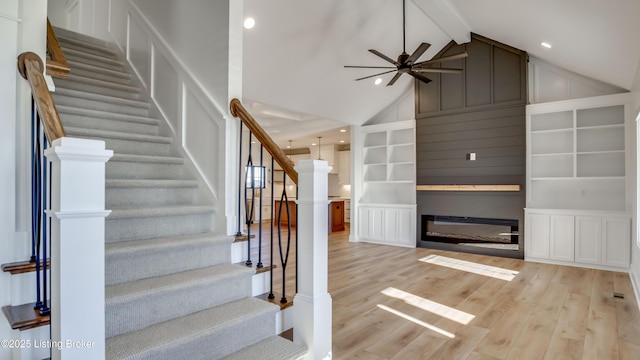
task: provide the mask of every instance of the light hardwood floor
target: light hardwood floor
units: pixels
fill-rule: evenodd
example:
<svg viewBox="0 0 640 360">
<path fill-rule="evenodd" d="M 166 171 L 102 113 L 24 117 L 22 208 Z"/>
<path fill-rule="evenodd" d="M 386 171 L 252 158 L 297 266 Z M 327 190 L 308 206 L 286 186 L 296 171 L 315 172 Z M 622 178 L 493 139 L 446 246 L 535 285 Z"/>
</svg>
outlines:
<svg viewBox="0 0 640 360">
<path fill-rule="evenodd" d="M 329 234 L 329 289 L 333 302 L 333 359 L 485 359 L 640 359 L 640 313 L 628 274 L 528 262 L 510 259 L 424 249 L 414 249 L 364 243 L 348 243 L 348 231 Z M 613 298 L 613 292 L 624 293 L 625 299 Z"/>
</svg>

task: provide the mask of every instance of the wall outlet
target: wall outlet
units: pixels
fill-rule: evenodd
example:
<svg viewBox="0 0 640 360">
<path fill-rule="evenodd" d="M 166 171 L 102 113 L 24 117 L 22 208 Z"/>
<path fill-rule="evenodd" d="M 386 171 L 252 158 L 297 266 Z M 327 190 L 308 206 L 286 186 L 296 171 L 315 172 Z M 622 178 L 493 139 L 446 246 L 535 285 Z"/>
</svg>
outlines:
<svg viewBox="0 0 640 360">
<path fill-rule="evenodd" d="M 476 153 L 467 153 L 466 155 L 466 159 L 470 161 L 475 161 L 476 159 Z"/>
</svg>

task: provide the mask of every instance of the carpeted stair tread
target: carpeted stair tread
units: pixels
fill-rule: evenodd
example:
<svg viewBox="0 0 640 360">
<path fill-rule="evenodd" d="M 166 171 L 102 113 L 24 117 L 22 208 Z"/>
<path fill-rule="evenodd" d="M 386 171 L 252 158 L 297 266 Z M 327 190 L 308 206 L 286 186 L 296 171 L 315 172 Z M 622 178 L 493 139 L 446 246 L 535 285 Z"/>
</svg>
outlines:
<svg viewBox="0 0 640 360">
<path fill-rule="evenodd" d="M 127 72 L 123 70 L 112 70 L 84 63 L 71 60 L 68 60 L 69 66 L 71 69 L 71 74 L 81 73 L 88 77 L 98 74 L 105 76 L 105 78 L 110 78 L 114 81 L 127 81 L 127 82 L 131 80 L 131 75 Z"/>
<path fill-rule="evenodd" d="M 72 106 L 56 105 L 57 110 L 61 114 L 73 114 L 106 119 L 120 121 L 135 122 L 143 124 L 157 126 L 161 123 L 159 119 L 141 116 L 130 115 L 90 109 L 75 107 Z"/>
<path fill-rule="evenodd" d="M 105 244 L 106 259 L 105 263 L 106 271 L 105 277 L 106 285 L 110 285 L 191 270 L 203 267 L 230 263 L 230 247 L 234 237 L 223 234 L 209 232 L 198 234 L 156 238 Z M 171 254 L 171 262 L 166 261 L 167 254 Z"/>
<path fill-rule="evenodd" d="M 112 285 L 105 287 L 106 338 L 121 334 L 142 329 L 148 326 L 184 316 L 246 297 L 251 296 L 252 271 L 242 266 L 227 264 L 220 264 L 192 270 Z"/>
<path fill-rule="evenodd" d="M 169 249 L 183 246 L 187 243 L 191 243 L 196 244 L 200 243 L 213 244 L 231 244 L 233 241 L 233 237 L 225 234 L 207 233 L 200 234 L 166 237 L 122 242 L 106 244 L 105 247 L 106 257 L 135 252 L 139 253 L 152 252 L 157 251 L 158 248 L 165 248 Z"/>
<path fill-rule="evenodd" d="M 93 42 L 89 42 L 78 39 L 62 36 L 58 36 L 59 43 L 63 49 L 75 49 L 96 55 L 116 59 L 118 56 L 118 52 L 108 46 L 97 44 Z"/>
<path fill-rule="evenodd" d="M 189 215 L 214 213 L 215 208 L 214 206 L 206 205 L 191 205 L 187 206 L 175 206 L 153 207 L 143 208 L 145 207 L 131 208 L 113 209 L 110 215 L 108 216 L 107 221 L 112 220 L 126 219 L 174 216 Z"/>
<path fill-rule="evenodd" d="M 121 106 L 123 105 L 148 110 L 151 106 L 146 102 L 132 99 L 128 99 L 119 97 L 100 94 L 91 93 L 70 89 L 63 88 L 57 88 L 53 95 L 54 99 L 58 96 L 64 96 L 74 98 L 80 98 L 78 99 L 97 101 L 102 103 L 106 103 L 112 105 L 117 105 Z"/>
<path fill-rule="evenodd" d="M 253 272 L 251 268 L 233 264 L 221 264 L 208 267 L 156 277 L 107 286 L 105 292 L 106 306 L 112 306 L 115 304 L 131 300 L 133 298 L 141 298 L 153 294 L 157 295 L 161 292 L 166 292 L 174 290 L 179 291 L 185 288 L 208 282 L 214 281 L 218 278 L 232 277 L 239 275 L 251 276 Z"/>
<path fill-rule="evenodd" d="M 306 346 L 296 344 L 279 336 L 273 336 L 243 349 L 228 356 L 223 358 L 223 360 L 246 360 L 250 359 L 269 360 L 294 360 L 301 359 L 308 351 Z"/>
<path fill-rule="evenodd" d="M 248 336 L 252 329 L 256 327 L 262 319 L 274 318 L 278 308 L 274 305 L 264 301 L 248 297 L 179 318 L 153 325 L 141 330 L 106 339 L 106 356 L 108 360 L 133 359 L 152 359 L 156 360 L 171 359 L 219 359 L 240 349 L 241 345 L 232 344 L 234 337 Z M 223 334 L 230 334 L 229 341 L 224 342 L 214 341 L 220 338 Z M 248 341 L 240 338 L 240 342 Z"/>
<path fill-rule="evenodd" d="M 57 87 L 65 88 L 65 85 L 59 85 L 62 84 L 68 84 L 72 83 L 77 84 L 91 85 L 97 88 L 104 88 L 108 89 L 117 90 L 134 94 L 140 94 L 141 90 L 139 87 L 127 84 L 120 83 L 107 80 L 97 79 L 80 75 L 76 75 L 71 72 L 66 79 L 58 79 L 54 80 L 54 84 L 55 82 Z"/>
<path fill-rule="evenodd" d="M 124 67 L 124 62 L 120 60 L 112 59 L 90 54 L 74 49 L 63 49 L 65 57 L 69 60 L 80 62 L 113 70 L 122 70 Z"/>
<path fill-rule="evenodd" d="M 199 182 L 195 180 L 179 179 L 174 180 L 172 179 L 106 179 L 106 188 L 145 188 L 149 187 L 174 188 L 197 187 Z"/>
<path fill-rule="evenodd" d="M 136 134 L 112 131 L 73 127 L 65 127 L 65 132 L 69 135 L 80 137 L 103 138 L 117 139 L 126 140 L 146 142 L 151 142 L 167 144 L 171 144 L 171 138 L 163 136 L 151 135 Z"/>
<path fill-rule="evenodd" d="M 110 160 L 110 161 L 131 162 L 159 163 L 174 164 L 184 164 L 184 159 L 179 157 L 165 156 L 137 155 L 139 154 L 117 154 L 116 152 Z"/>
<path fill-rule="evenodd" d="M 56 107 L 61 118 L 63 125 L 67 128 L 68 126 L 98 129 L 103 130 L 115 130 L 123 132 L 151 135 L 158 135 L 159 126 L 159 120 L 153 118 L 95 110 L 62 105 L 57 105 Z"/>
<path fill-rule="evenodd" d="M 110 43 L 104 40 L 87 35 L 79 33 L 64 28 L 56 27 L 58 26 L 53 26 L 54 31 L 58 39 L 63 38 L 73 39 L 103 47 L 111 47 Z"/>
</svg>

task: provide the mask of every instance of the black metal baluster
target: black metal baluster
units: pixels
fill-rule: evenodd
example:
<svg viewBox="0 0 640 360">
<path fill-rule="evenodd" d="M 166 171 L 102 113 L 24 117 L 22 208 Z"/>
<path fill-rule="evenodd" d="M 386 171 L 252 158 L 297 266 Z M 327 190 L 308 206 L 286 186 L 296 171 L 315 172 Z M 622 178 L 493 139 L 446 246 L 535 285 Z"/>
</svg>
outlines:
<svg viewBox="0 0 640 360">
<path fill-rule="evenodd" d="M 242 162 L 243 164 L 242 157 L 242 130 L 244 124 L 240 123 L 239 134 L 239 156 L 238 161 L 239 166 L 238 175 L 238 191 L 237 214 L 237 231 L 236 236 L 242 236 L 241 221 L 241 208 L 242 186 Z"/>
<path fill-rule="evenodd" d="M 35 121 L 35 144 L 33 156 L 35 157 L 34 167 L 32 170 L 32 174 L 34 181 L 34 191 L 32 194 L 32 236 L 35 240 L 35 261 L 36 283 L 36 302 L 34 308 L 37 309 L 42 309 L 41 287 L 40 268 L 41 230 L 41 222 L 42 208 L 41 204 L 42 196 L 41 161 L 41 143 L 40 139 L 41 135 L 40 122 L 40 117 L 36 114 Z"/>
<path fill-rule="evenodd" d="M 43 290 L 42 305 L 40 309 L 40 315 L 42 316 L 50 314 L 50 309 L 48 305 L 47 263 L 47 243 L 49 238 L 49 232 L 50 226 L 47 226 L 49 222 L 49 218 L 45 212 L 50 202 L 51 184 L 47 175 L 51 173 L 46 169 L 50 166 L 44 155 L 44 151 L 46 151 L 48 145 L 46 135 L 43 136 L 43 180 L 42 215 L 42 226 L 43 228 L 42 233 L 43 263 L 42 286 Z"/>
<path fill-rule="evenodd" d="M 251 255 L 251 225 L 253 217 L 254 210 L 255 196 L 255 181 L 253 164 L 252 159 L 252 150 L 251 146 L 252 138 L 252 134 L 250 130 L 249 135 L 249 140 L 248 159 L 247 164 L 245 168 L 245 182 L 244 186 L 245 204 L 245 215 L 247 227 L 247 259 L 245 263 L 246 266 L 252 266 Z M 248 187 L 247 185 L 249 180 L 251 180 L 251 205 L 249 208 L 249 199 L 247 191 Z"/>
<path fill-rule="evenodd" d="M 256 266 L 258 268 L 263 268 L 262 257 L 262 212 L 263 206 L 262 202 L 264 183 L 263 185 L 264 179 L 263 152 L 264 148 L 261 143 L 260 150 L 260 167 L 261 171 L 260 175 L 259 192 L 260 201 L 259 199 L 259 212 L 258 235 L 258 262 Z M 254 181 L 255 183 L 255 176 Z"/>
<path fill-rule="evenodd" d="M 271 209 L 270 232 L 270 260 L 272 265 L 270 271 L 270 289 L 268 297 L 270 299 L 274 299 L 273 288 L 273 272 L 274 268 L 273 263 L 274 263 L 273 250 L 274 231 L 275 211 L 274 206 L 275 208 L 274 189 L 274 170 L 275 160 L 272 156 L 271 163 Z"/>
<path fill-rule="evenodd" d="M 35 153 L 36 145 L 36 140 L 35 136 L 36 128 L 36 111 L 34 101 L 32 97 L 31 102 L 31 170 L 31 196 L 32 194 L 31 203 L 31 234 L 32 232 L 31 241 L 31 254 L 30 261 L 35 263 L 36 259 L 36 237 L 34 236 L 35 232 L 35 203 L 36 199 L 35 194 L 36 184 L 35 180 L 36 152 Z"/>
<path fill-rule="evenodd" d="M 286 174 L 287 173 L 283 172 L 283 191 L 281 196 L 281 200 L 279 208 L 278 221 L 280 222 L 282 215 L 282 208 L 284 204 L 286 210 L 287 218 L 287 243 L 286 254 L 283 254 L 282 233 L 281 226 L 278 227 L 278 234 L 279 250 L 280 258 L 282 266 L 282 297 L 279 303 L 287 303 L 286 292 L 286 269 L 288 261 L 291 237 L 291 215 L 288 204 L 288 197 L 286 191 Z"/>
</svg>

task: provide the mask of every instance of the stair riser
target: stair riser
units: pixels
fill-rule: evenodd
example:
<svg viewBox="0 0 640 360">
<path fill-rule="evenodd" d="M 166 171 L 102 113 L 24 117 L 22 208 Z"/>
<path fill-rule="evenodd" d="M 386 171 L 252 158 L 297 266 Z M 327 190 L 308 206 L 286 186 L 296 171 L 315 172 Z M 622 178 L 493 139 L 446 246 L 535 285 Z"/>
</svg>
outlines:
<svg viewBox="0 0 640 360">
<path fill-rule="evenodd" d="M 157 348 L 150 351 L 127 358 L 127 360 L 173 360 L 177 359 L 204 360 L 220 359 L 235 352 L 248 345 L 255 343 L 275 334 L 275 318 L 274 313 L 268 312 L 243 318 L 233 324 L 216 329 L 209 333 L 190 337 L 188 341 L 169 344 L 161 348 Z"/>
<path fill-rule="evenodd" d="M 70 49 L 84 52 L 85 53 L 100 56 L 106 58 L 113 59 L 117 59 L 117 55 L 111 50 L 107 48 L 101 49 L 103 48 L 97 48 L 94 46 L 84 46 L 81 44 L 73 43 L 62 37 L 59 39 L 61 47 L 64 51 Z"/>
<path fill-rule="evenodd" d="M 154 163 L 138 162 L 116 161 L 110 160 L 106 166 L 106 179 L 113 179 L 181 179 L 185 178 L 184 167 L 182 164 L 176 164 Z"/>
<path fill-rule="evenodd" d="M 251 295 L 249 291 L 251 284 L 250 276 L 245 273 L 241 273 L 237 276 L 226 276 L 222 279 L 212 279 L 206 282 L 200 282 L 179 288 L 162 291 L 115 304 L 111 304 L 108 299 L 105 305 L 106 325 L 106 338 L 141 329 L 151 325 L 193 313 Z"/>
<path fill-rule="evenodd" d="M 100 130 L 115 131 L 146 135 L 157 135 L 158 131 L 158 126 L 154 125 L 125 121 L 89 117 L 84 115 L 60 113 L 61 119 L 65 127 L 73 127 L 86 128 Z"/>
<path fill-rule="evenodd" d="M 212 225 L 214 221 L 213 214 L 208 214 L 189 214 L 173 216 L 167 216 L 143 218 L 121 219 L 111 220 L 107 217 L 105 233 L 105 242 L 108 243 L 140 239 L 147 239 L 159 237 L 202 233 L 212 231 Z"/>
<path fill-rule="evenodd" d="M 143 141 L 101 138 L 83 135 L 76 135 L 72 133 L 66 134 L 71 137 L 76 137 L 90 139 L 95 139 L 105 141 L 106 148 L 114 151 L 114 153 L 127 154 L 144 155 L 165 156 L 169 154 L 170 150 L 170 144 L 164 143 L 149 142 Z"/>
<path fill-rule="evenodd" d="M 113 74 L 105 73 L 101 73 L 94 70 L 79 68 L 80 67 L 75 68 L 70 64 L 71 70 L 71 74 L 93 79 L 105 81 L 109 81 L 120 84 L 126 85 L 130 85 L 131 80 L 129 76 L 124 73 L 120 73 L 119 76 L 114 76 Z"/>
<path fill-rule="evenodd" d="M 229 244 L 208 244 L 194 243 L 170 251 L 171 261 L 167 261 L 167 250 L 161 249 L 153 252 L 147 251 L 136 251 L 125 254 L 106 255 L 106 285 L 111 285 L 174 273 L 191 270 L 203 267 L 229 263 Z"/>
<path fill-rule="evenodd" d="M 71 97 L 53 93 L 52 95 L 56 104 L 67 106 L 103 111 L 138 116 L 148 116 L 149 114 L 148 106 L 144 107 L 134 106 L 110 102 L 102 101 Z"/>
<path fill-rule="evenodd" d="M 197 188 L 192 187 L 174 188 L 144 188 L 137 187 L 133 188 L 106 188 L 106 208 L 121 207 L 153 206 L 172 205 L 178 205 L 195 204 L 197 200 Z"/>
<path fill-rule="evenodd" d="M 57 87 L 91 93 L 133 100 L 137 100 L 141 97 L 139 91 L 124 90 L 112 87 L 108 87 L 107 85 L 96 85 L 83 83 L 62 79 L 58 79 L 54 81 Z"/>
</svg>

